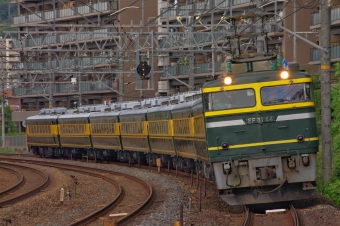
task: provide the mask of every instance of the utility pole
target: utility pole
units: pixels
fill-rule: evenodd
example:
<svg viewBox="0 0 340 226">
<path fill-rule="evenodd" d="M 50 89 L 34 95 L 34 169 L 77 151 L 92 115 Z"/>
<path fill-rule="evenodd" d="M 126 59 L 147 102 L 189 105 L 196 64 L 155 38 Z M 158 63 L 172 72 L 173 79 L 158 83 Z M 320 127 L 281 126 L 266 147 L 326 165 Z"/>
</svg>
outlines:
<svg viewBox="0 0 340 226">
<path fill-rule="evenodd" d="M 297 37 L 295 36 L 293 36 L 293 60 L 296 64 L 298 62 L 297 57 Z M 294 9 L 293 9 L 295 13 L 294 12 L 293 19 L 293 29 L 294 33 L 296 33 L 297 23 L 296 19 L 297 15 L 296 8 L 296 1 L 298 0 L 294 0 Z"/>
<path fill-rule="evenodd" d="M 48 61 L 49 77 L 49 108 L 53 108 L 53 83 L 54 83 L 53 79 L 52 66 L 52 56 L 51 47 L 49 44 L 48 49 L 49 49 L 48 56 Z"/>
<path fill-rule="evenodd" d="M 2 71 L 1 76 L 2 96 L 1 107 L 2 105 L 2 148 L 5 148 L 5 108 L 4 104 L 5 102 L 5 94 L 4 89 L 5 91 L 4 72 L 4 66 L 3 57 L 1 57 L 1 67 Z"/>
<path fill-rule="evenodd" d="M 324 182 L 327 184 L 332 175 L 332 152 L 331 147 L 332 143 L 331 132 L 331 96 L 330 65 L 331 48 L 330 43 L 330 20 L 331 12 L 330 5 L 328 0 L 321 0 L 321 18 L 320 41 L 320 46 L 326 51 L 321 51 L 321 113 L 322 119 L 321 123 L 322 129 L 322 165 L 323 171 L 322 171 Z"/>
<path fill-rule="evenodd" d="M 122 37 L 119 37 L 119 47 L 118 47 L 120 51 L 119 52 L 118 57 L 119 55 L 118 61 L 119 59 L 119 72 L 120 70 L 119 77 L 119 92 L 122 94 L 119 97 L 119 101 L 122 102 L 124 101 L 124 95 L 123 97 L 124 91 L 124 74 L 121 72 L 124 70 L 123 53 L 124 55 L 122 47 L 123 45 Z"/>
<path fill-rule="evenodd" d="M 78 102 L 79 102 L 78 106 L 81 106 L 82 104 L 82 93 L 81 84 L 82 86 L 81 81 L 81 75 L 79 72 L 78 77 Z M 76 69 L 74 70 L 79 71 L 78 68 L 78 58 L 75 58 L 75 67 Z M 79 58 L 79 53 L 77 53 L 78 55 Z"/>
<path fill-rule="evenodd" d="M 257 36 L 256 39 L 256 48 L 258 53 L 263 52 L 264 52 L 264 41 L 265 41 L 263 36 Z M 258 9 L 257 13 L 260 14 L 262 14 L 264 11 L 263 7 L 258 7 L 262 5 L 262 0 L 257 0 L 256 3 L 256 5 Z M 260 28 L 262 27 L 262 21 L 259 20 L 257 23 L 257 27 L 261 27 Z M 256 32 L 260 33 L 261 31 L 262 30 L 258 28 L 256 30 Z M 263 20 L 263 19 L 264 18 L 260 19 Z M 242 54 L 240 53 L 239 53 L 240 55 Z"/>
</svg>

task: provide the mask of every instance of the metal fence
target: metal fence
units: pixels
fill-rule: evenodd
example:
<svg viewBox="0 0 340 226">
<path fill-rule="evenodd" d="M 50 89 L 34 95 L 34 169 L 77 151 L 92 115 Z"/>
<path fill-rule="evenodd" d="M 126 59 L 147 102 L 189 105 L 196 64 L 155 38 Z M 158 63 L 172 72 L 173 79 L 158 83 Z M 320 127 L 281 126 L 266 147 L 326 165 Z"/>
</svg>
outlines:
<svg viewBox="0 0 340 226">
<path fill-rule="evenodd" d="M 22 151 L 25 150 L 27 151 L 27 144 L 26 135 L 21 135 L 19 136 L 5 136 L 5 143 L 4 147 L 7 148 L 14 150 L 18 150 L 21 149 Z M 2 149 L 3 145 L 3 141 L 1 136 L 0 138 L 0 146 Z"/>
</svg>

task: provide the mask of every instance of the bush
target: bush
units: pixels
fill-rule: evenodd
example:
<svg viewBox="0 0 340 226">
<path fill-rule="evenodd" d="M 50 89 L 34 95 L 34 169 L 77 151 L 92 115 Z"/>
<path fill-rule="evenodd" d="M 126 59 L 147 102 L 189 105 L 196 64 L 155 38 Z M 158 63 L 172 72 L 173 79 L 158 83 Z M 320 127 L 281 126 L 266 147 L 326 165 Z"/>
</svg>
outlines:
<svg viewBox="0 0 340 226">
<path fill-rule="evenodd" d="M 340 184 L 340 103 L 340 83 L 335 87 L 331 87 L 333 88 L 331 94 L 332 99 L 331 103 L 332 111 L 332 166 L 333 164 L 332 176 L 328 184 L 324 184 L 322 176 L 322 151 L 318 152 L 317 163 L 317 187 L 318 185 L 317 191 L 325 196 L 331 200 L 338 205 L 340 205 L 340 188 L 339 190 Z M 335 64 L 336 68 L 336 75 L 340 75 L 340 63 Z M 321 145 L 321 138 L 320 143 Z"/>
</svg>

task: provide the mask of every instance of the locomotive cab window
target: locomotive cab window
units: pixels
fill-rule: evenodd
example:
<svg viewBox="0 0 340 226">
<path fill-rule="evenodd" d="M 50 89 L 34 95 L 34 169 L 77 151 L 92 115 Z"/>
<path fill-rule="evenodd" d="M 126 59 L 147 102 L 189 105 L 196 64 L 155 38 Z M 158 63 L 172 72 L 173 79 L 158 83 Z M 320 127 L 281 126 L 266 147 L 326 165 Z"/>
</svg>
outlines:
<svg viewBox="0 0 340 226">
<path fill-rule="evenodd" d="M 242 89 L 244 90 L 239 90 L 225 91 L 206 94 L 204 97 L 204 101 L 205 111 L 226 110 L 239 108 L 243 108 L 254 107 L 256 103 L 255 98 L 255 93 L 253 89 Z"/>
<path fill-rule="evenodd" d="M 261 90 L 261 100 L 263 105 L 283 104 L 285 103 L 300 102 L 311 101 L 312 99 L 312 91 L 311 84 L 309 83 L 304 83 L 300 84 L 291 84 L 280 86 L 267 87 L 263 87 Z"/>
</svg>

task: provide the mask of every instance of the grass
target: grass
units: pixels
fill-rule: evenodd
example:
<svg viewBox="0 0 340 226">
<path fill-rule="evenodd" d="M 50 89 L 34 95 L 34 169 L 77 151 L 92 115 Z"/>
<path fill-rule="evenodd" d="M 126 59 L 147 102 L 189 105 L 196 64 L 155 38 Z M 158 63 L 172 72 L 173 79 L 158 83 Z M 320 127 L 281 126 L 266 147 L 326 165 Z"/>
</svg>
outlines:
<svg viewBox="0 0 340 226">
<path fill-rule="evenodd" d="M 12 149 L 6 148 L 0 148 L 0 153 L 11 153 L 14 151 Z"/>
</svg>

